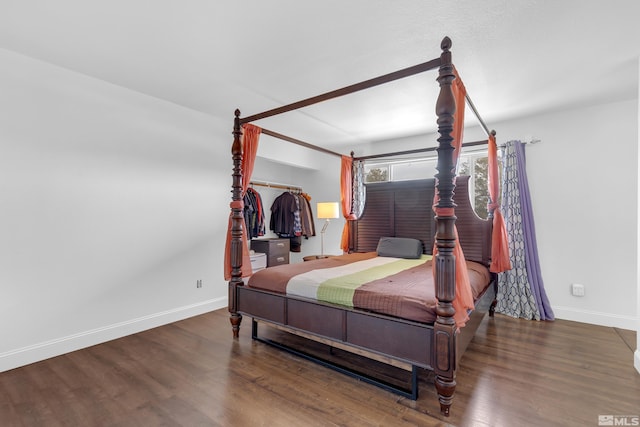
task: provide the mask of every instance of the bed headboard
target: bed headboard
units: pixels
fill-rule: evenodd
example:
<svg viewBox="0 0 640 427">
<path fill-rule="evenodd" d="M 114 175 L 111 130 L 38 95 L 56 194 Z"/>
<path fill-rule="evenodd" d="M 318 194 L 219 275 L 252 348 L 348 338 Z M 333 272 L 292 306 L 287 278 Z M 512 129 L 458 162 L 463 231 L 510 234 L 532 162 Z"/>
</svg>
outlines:
<svg viewBox="0 0 640 427">
<path fill-rule="evenodd" d="M 375 251 L 380 237 L 402 237 L 417 238 L 423 242 L 423 253 L 432 254 L 436 229 L 434 213 L 432 207 L 435 189 L 435 179 L 416 180 L 368 184 L 366 190 L 366 204 L 362 215 L 352 228 L 350 247 L 353 252 L 366 252 Z M 454 201 L 457 205 L 455 212 L 457 218 L 456 222 L 460 243 L 467 259 L 488 265 L 490 262 L 492 221 L 480 219 L 473 210 L 469 199 L 468 176 L 461 176 L 456 179 Z"/>
</svg>

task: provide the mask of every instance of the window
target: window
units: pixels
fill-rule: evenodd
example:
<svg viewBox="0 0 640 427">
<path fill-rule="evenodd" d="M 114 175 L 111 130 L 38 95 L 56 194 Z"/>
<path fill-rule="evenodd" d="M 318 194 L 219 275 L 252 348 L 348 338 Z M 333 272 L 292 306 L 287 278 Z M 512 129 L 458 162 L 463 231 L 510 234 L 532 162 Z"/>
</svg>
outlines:
<svg viewBox="0 0 640 427">
<path fill-rule="evenodd" d="M 397 163 L 391 165 L 391 176 L 393 181 L 407 180 L 431 178 L 437 173 L 436 166 L 436 159 L 421 159 L 413 161 Z"/>
<path fill-rule="evenodd" d="M 365 164 L 364 170 L 365 176 L 365 183 L 385 182 L 390 180 L 388 170 L 389 172 L 389 164 L 373 164 L 371 165 Z"/>
<path fill-rule="evenodd" d="M 437 173 L 436 166 L 438 160 L 434 157 L 428 158 L 418 158 L 409 160 L 381 162 L 365 164 L 365 180 L 366 184 L 381 182 L 431 178 Z M 469 187 L 471 203 L 479 217 L 484 218 L 488 217 L 487 204 L 489 199 L 488 186 L 488 159 L 486 151 L 461 154 L 458 164 L 457 175 L 470 175 Z"/>
<path fill-rule="evenodd" d="M 432 178 L 436 172 L 436 158 L 431 158 L 427 159 L 417 159 L 401 161 L 396 161 L 384 163 L 365 164 L 365 183 L 369 183 L 393 181 L 398 181 L 419 179 Z"/>
<path fill-rule="evenodd" d="M 486 153 L 475 153 L 473 154 L 462 154 L 459 160 L 457 174 L 470 176 L 469 188 L 470 194 L 470 199 L 474 209 L 478 216 L 484 219 L 488 218 L 487 204 L 489 200 L 488 183 L 488 158 Z"/>
</svg>

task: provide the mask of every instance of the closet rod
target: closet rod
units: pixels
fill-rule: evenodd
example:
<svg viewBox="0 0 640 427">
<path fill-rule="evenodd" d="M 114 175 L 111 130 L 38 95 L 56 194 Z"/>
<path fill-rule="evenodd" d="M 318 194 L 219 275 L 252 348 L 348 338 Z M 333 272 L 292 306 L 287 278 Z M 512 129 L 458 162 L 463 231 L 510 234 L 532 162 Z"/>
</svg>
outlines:
<svg viewBox="0 0 640 427">
<path fill-rule="evenodd" d="M 274 183 L 267 182 L 263 181 L 256 181 L 252 180 L 249 184 L 251 186 L 260 186 L 270 188 L 281 189 L 290 191 L 292 190 L 302 192 L 302 187 L 297 186 L 293 185 Z"/>
<path fill-rule="evenodd" d="M 402 155 L 413 154 L 425 152 L 435 151 L 438 147 L 429 147 L 425 148 L 409 150 L 387 153 L 368 155 L 366 156 L 354 157 L 353 160 L 364 160 Z M 488 140 L 481 140 L 461 144 L 463 148 L 482 145 L 486 145 L 488 142 Z"/>
</svg>

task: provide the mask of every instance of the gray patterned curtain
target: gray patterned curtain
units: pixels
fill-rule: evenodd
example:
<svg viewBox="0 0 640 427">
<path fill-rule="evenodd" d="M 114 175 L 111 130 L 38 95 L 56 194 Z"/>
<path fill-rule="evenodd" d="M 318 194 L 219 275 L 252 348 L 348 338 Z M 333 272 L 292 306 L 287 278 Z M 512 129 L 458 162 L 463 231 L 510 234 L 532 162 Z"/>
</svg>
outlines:
<svg viewBox="0 0 640 427">
<path fill-rule="evenodd" d="M 365 183 L 364 161 L 358 160 L 353 162 L 352 169 L 353 179 L 352 202 L 352 212 L 355 216 L 357 220 L 360 218 L 363 212 L 366 198 Z"/>
<path fill-rule="evenodd" d="M 498 290 L 496 311 L 514 317 L 518 317 L 533 320 L 554 320 L 554 315 L 546 295 L 540 269 L 531 201 L 526 171 L 524 144 L 519 141 L 509 141 L 505 147 L 503 161 L 503 177 L 502 210 L 505 219 L 510 249 L 512 269 L 498 275 Z"/>
</svg>

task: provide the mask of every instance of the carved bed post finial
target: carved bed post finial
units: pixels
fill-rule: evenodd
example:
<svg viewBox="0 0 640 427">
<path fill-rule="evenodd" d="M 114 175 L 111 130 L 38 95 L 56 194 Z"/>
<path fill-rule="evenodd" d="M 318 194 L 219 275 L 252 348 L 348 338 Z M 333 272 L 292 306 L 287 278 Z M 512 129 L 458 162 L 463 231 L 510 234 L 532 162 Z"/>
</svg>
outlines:
<svg viewBox="0 0 640 427">
<path fill-rule="evenodd" d="M 229 282 L 229 302 L 228 309 L 230 313 L 230 321 L 232 325 L 232 331 L 235 338 L 239 337 L 239 331 L 242 315 L 237 312 L 237 287 L 243 285 L 242 274 L 241 270 L 242 264 L 242 237 L 243 229 L 242 225 L 243 213 L 243 209 L 241 205 L 242 199 L 242 174 L 243 148 L 241 142 L 242 132 L 240 122 L 240 110 L 236 108 L 235 115 L 233 133 L 234 139 L 231 150 L 233 162 L 233 172 L 231 212 L 231 245 L 230 249 L 231 259 L 231 278 Z"/>
<path fill-rule="evenodd" d="M 452 46 L 452 42 L 450 38 L 447 36 L 445 36 L 441 42 L 441 50 L 445 51 L 449 51 L 450 50 Z"/>
<path fill-rule="evenodd" d="M 455 244 L 455 222 L 453 194 L 455 186 L 455 166 L 453 159 L 452 133 L 456 106 L 451 84 L 455 78 L 450 49 L 452 45 L 450 38 L 446 37 L 441 42 L 442 53 L 438 79 L 440 91 L 436 105 L 437 122 L 439 135 L 438 139 L 437 188 L 439 198 L 436 208 L 436 244 L 438 252 L 434 260 L 436 271 L 436 295 L 438 302 L 436 309 L 437 317 L 434 326 L 434 345 L 435 357 L 434 369 L 436 376 L 435 382 L 439 398 L 442 413 L 448 417 L 456 385 L 456 325 L 453 317 L 455 310 L 452 303 L 455 297 L 455 258 L 453 251 Z"/>
</svg>

